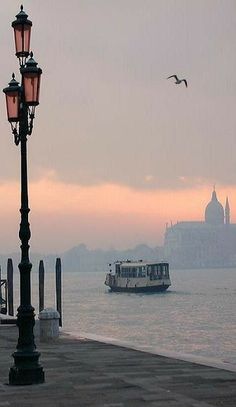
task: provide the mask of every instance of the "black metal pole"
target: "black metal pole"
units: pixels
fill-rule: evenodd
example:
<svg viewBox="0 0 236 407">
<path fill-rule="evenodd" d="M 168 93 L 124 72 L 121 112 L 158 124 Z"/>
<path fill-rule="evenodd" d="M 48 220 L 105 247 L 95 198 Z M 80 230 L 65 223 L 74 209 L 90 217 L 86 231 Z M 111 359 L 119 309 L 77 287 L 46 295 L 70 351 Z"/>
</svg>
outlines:
<svg viewBox="0 0 236 407">
<path fill-rule="evenodd" d="M 10 316 L 14 316 L 14 312 L 13 295 L 13 263 L 11 258 L 8 258 L 7 265 L 7 293 L 8 309 L 8 313 Z"/>
<path fill-rule="evenodd" d="M 56 260 L 56 308 L 60 315 L 59 324 L 60 327 L 62 327 L 62 298 L 61 300 L 62 295 L 62 291 L 61 276 L 61 260 L 62 259 L 58 258 Z"/>
<path fill-rule="evenodd" d="M 21 207 L 20 211 L 21 215 L 21 220 L 19 234 L 21 242 L 21 261 L 19 265 L 20 279 L 20 304 L 17 315 L 17 324 L 19 331 L 19 337 L 16 351 L 13 353 L 14 363 L 9 372 L 9 383 L 12 385 L 20 385 L 44 383 L 44 374 L 43 369 L 39 362 L 40 353 L 36 349 L 33 331 L 35 320 L 34 309 L 31 304 L 31 271 L 32 265 L 29 260 L 29 241 L 31 236 L 28 215 L 30 210 L 28 206 L 28 190 L 27 167 L 27 146 L 28 124 L 28 109 L 23 101 L 21 108 L 21 115 L 19 125 L 19 138 L 21 146 Z"/>
<path fill-rule="evenodd" d="M 40 260 L 39 267 L 39 312 L 41 312 L 44 308 L 44 273 L 45 275 L 44 269 L 44 265 L 43 260 Z"/>
</svg>

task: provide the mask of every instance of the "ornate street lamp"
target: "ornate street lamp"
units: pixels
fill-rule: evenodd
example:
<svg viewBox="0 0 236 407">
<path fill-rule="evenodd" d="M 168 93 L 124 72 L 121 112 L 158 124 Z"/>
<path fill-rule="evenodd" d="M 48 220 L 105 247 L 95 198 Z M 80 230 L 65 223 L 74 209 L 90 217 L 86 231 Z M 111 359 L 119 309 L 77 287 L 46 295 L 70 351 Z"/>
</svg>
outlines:
<svg viewBox="0 0 236 407">
<path fill-rule="evenodd" d="M 44 383 L 44 372 L 42 367 L 39 363 L 39 358 L 40 354 L 36 349 L 33 331 L 35 320 L 34 309 L 31 304 L 31 279 L 30 275 L 32 266 L 29 259 L 29 241 L 31 236 L 28 215 L 30 210 L 28 206 L 27 154 L 27 136 L 32 133 L 35 108 L 39 103 L 40 79 L 42 72 L 33 58 L 33 53 L 29 54 L 30 44 L 30 38 L 32 22 L 27 19 L 27 15 L 23 10 L 23 6 L 21 6 L 21 10 L 12 24 L 15 35 L 16 55 L 19 59 L 20 64 L 21 82 L 21 87 L 15 79 L 14 73 L 8 87 L 2 90 L 6 96 L 7 116 L 10 123 L 14 137 L 15 144 L 21 146 L 21 206 L 20 210 L 21 216 L 19 235 L 21 242 L 21 261 L 19 265 L 20 277 L 20 304 L 17 315 L 17 325 L 19 329 L 19 335 L 16 350 L 13 354 L 14 364 L 10 369 L 9 376 L 9 383 L 12 385 L 20 385 Z"/>
</svg>

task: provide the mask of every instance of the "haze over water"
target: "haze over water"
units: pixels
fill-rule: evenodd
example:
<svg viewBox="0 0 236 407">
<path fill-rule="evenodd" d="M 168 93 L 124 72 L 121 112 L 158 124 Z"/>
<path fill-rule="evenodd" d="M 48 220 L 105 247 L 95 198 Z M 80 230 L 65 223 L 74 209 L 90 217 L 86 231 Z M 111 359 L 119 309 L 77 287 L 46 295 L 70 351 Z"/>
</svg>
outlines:
<svg viewBox="0 0 236 407">
<path fill-rule="evenodd" d="M 157 347 L 167 351 L 197 355 L 227 361 L 236 364 L 236 285 L 234 269 L 224 269 L 206 270 L 197 270 L 171 271 L 172 286 L 164 294 L 138 294 L 110 293 L 104 285 L 105 273 L 99 272 L 93 272 L 65 273 L 63 277 L 63 290 L 64 294 L 63 303 L 63 330 L 79 333 L 87 333 L 110 337 L 129 342 L 137 345 Z M 45 286 L 46 290 L 45 307 L 55 307 L 54 296 L 54 273 L 48 273 L 46 277 Z M 38 299 L 37 286 L 37 274 L 33 272 L 33 304 L 37 310 Z M 16 283 L 15 288 L 17 292 L 17 276 L 15 276 Z M 14 300 L 17 302 L 17 295 Z"/>
</svg>

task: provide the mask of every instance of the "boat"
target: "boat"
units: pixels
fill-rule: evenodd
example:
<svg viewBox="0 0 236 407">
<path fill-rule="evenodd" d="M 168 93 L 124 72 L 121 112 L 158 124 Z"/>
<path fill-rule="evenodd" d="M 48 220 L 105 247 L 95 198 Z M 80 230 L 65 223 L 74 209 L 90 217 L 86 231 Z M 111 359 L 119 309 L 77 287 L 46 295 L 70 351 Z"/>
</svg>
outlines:
<svg viewBox="0 0 236 407">
<path fill-rule="evenodd" d="M 111 291 L 118 292 L 132 292 L 136 293 L 145 292 L 162 292 L 168 289 L 171 284 L 169 273 L 169 264 L 165 262 L 157 263 L 159 262 L 146 262 L 141 260 L 137 261 L 125 260 L 127 261 L 118 261 L 114 263 L 114 269 L 110 269 L 109 273 L 106 274 L 105 285 L 109 287 Z M 109 265 L 111 268 L 112 266 L 110 263 Z"/>
</svg>

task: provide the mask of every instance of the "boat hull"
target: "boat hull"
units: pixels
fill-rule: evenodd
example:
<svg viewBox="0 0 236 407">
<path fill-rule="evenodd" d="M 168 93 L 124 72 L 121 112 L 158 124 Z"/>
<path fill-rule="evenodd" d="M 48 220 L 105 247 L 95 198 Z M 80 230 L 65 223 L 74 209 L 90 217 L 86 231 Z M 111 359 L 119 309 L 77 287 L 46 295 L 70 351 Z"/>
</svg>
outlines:
<svg viewBox="0 0 236 407">
<path fill-rule="evenodd" d="M 120 292 L 139 293 L 148 293 L 163 292 L 167 290 L 170 285 L 168 285 L 162 284 L 164 285 L 152 286 L 134 287 L 126 287 L 110 286 L 110 291 L 115 292 Z"/>
</svg>

